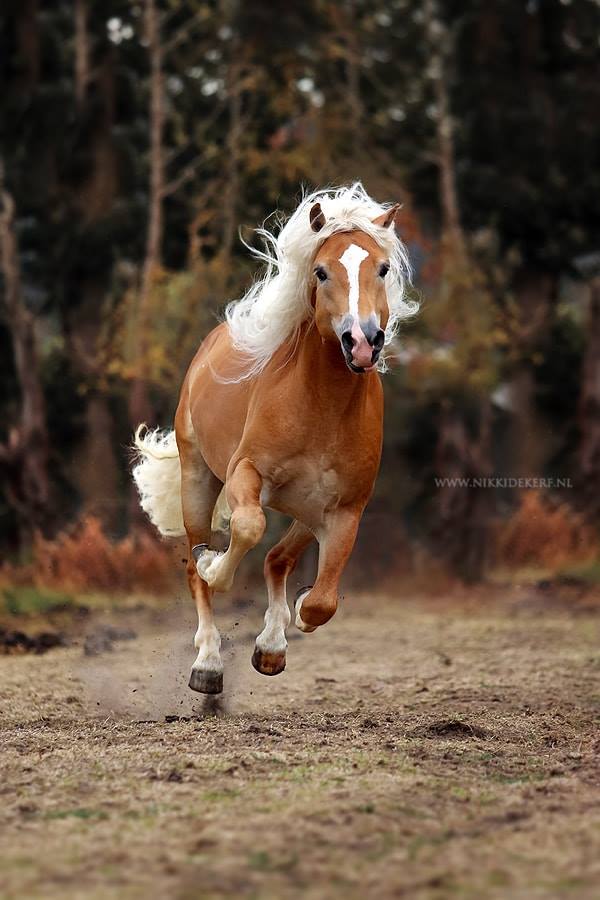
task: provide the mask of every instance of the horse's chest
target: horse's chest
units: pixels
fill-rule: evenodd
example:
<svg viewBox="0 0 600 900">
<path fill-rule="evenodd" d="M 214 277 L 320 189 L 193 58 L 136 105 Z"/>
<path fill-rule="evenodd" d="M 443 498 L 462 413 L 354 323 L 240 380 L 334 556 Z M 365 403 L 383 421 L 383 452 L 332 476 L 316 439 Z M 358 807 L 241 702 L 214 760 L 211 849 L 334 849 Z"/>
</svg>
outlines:
<svg viewBox="0 0 600 900">
<path fill-rule="evenodd" d="M 253 428 L 247 430 L 239 451 L 240 457 L 246 453 L 255 463 L 263 479 L 262 503 L 308 523 L 321 522 L 328 511 L 340 505 L 364 505 L 371 491 L 377 471 L 381 446 L 381 412 L 375 403 L 357 405 L 350 413 L 336 409 L 323 409 L 307 398 L 305 403 L 280 402 L 256 415 Z"/>
<path fill-rule="evenodd" d="M 317 458 L 297 457 L 274 466 L 269 476 L 264 478 L 261 498 L 264 505 L 272 507 L 310 524 L 321 522 L 327 511 L 347 501 L 353 490 L 345 474 L 333 460 L 326 455 Z"/>
</svg>

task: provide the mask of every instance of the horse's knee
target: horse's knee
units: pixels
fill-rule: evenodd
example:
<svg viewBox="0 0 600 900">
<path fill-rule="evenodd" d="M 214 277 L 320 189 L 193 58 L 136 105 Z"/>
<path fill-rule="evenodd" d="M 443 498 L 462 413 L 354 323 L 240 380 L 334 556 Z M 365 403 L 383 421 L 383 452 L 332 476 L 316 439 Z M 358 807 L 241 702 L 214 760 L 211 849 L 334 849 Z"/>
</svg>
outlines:
<svg viewBox="0 0 600 900">
<path fill-rule="evenodd" d="M 283 548 L 276 545 L 267 553 L 264 563 L 264 574 L 265 578 L 271 577 L 280 578 L 287 576 L 292 570 L 295 562 L 287 552 Z"/>
<path fill-rule="evenodd" d="M 232 514 L 231 523 L 231 530 L 232 536 L 243 544 L 251 547 L 256 545 L 261 539 L 264 533 L 266 526 L 266 519 L 263 510 L 258 506 L 251 507 L 240 507 Z"/>
</svg>

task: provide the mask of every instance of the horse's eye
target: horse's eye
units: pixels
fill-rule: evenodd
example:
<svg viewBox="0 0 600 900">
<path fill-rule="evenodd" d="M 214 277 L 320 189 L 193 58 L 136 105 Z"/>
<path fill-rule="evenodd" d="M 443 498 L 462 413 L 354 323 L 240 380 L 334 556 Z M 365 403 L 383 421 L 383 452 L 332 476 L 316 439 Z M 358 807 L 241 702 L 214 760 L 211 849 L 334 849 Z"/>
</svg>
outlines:
<svg viewBox="0 0 600 900">
<path fill-rule="evenodd" d="M 319 267 L 314 270 L 316 271 L 315 272 L 316 276 L 320 282 L 324 282 L 327 278 L 328 277 L 326 272 L 324 268 L 320 267 Z"/>
<path fill-rule="evenodd" d="M 382 263 L 379 268 L 379 275 L 382 279 L 386 276 L 389 271 L 390 267 L 389 263 Z"/>
</svg>

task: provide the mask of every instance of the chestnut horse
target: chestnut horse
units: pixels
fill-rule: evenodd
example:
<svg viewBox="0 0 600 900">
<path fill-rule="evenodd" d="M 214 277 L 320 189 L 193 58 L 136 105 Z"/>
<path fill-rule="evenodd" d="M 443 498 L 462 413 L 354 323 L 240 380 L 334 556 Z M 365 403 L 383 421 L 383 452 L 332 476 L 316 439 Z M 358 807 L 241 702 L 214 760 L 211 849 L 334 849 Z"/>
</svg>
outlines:
<svg viewBox="0 0 600 900">
<path fill-rule="evenodd" d="M 198 651 L 189 682 L 191 689 L 209 694 L 222 692 L 223 674 L 219 633 L 213 621 L 213 593 L 230 590 L 239 561 L 264 537 L 266 506 L 293 517 L 287 532 L 268 553 L 263 566 L 269 600 L 264 627 L 257 639 L 251 663 L 260 674 L 277 675 L 286 667 L 286 632 L 290 620 L 285 583 L 306 547 L 315 537 L 319 546 L 318 571 L 314 585 L 301 591 L 295 603 L 295 625 L 308 634 L 334 616 L 338 602 L 338 583 L 354 544 L 358 526 L 376 480 L 382 447 L 383 393 L 378 371 L 385 368 L 384 351 L 402 317 L 414 311 L 404 299 L 404 286 L 409 270 L 405 249 L 395 232 L 394 221 L 398 206 L 378 206 L 358 184 L 332 192 L 321 191 L 306 197 L 276 238 L 263 230 L 268 250 L 257 254 L 267 262 L 267 273 L 241 300 L 228 304 L 226 318 L 201 344 L 182 385 L 173 433 L 137 431 L 135 444 L 140 456 L 134 474 L 145 510 L 163 535 L 186 534 L 189 542 L 188 583 L 199 614 L 195 645 Z M 211 522 L 222 485 L 230 511 L 230 543 L 225 553 L 211 549 Z"/>
</svg>

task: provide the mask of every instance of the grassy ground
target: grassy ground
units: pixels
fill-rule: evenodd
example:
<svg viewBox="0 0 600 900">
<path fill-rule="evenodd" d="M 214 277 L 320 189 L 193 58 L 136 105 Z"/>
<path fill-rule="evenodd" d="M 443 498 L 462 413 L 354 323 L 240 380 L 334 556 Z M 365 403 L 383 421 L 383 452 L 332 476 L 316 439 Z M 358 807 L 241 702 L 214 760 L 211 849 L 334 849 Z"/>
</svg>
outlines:
<svg viewBox="0 0 600 900">
<path fill-rule="evenodd" d="M 194 624 L 188 607 L 176 605 L 167 616 L 133 611 L 120 618 L 137 629 L 139 639 L 116 644 L 113 651 L 88 659 L 79 642 L 43 656 L 0 656 L 1 755 L 0 890 L 1 897 L 127 897 L 386 898 L 598 898 L 600 887 L 600 618 L 597 608 L 533 590 L 464 597 L 446 603 L 366 599 L 348 602 L 331 623 L 311 636 L 291 635 L 287 672 L 271 680 L 255 674 L 249 662 L 254 636 L 260 628 L 262 604 L 233 606 L 219 615 L 227 660 L 225 699 L 207 703 L 186 689 Z M 93 615 L 81 630 L 95 628 Z"/>
</svg>

